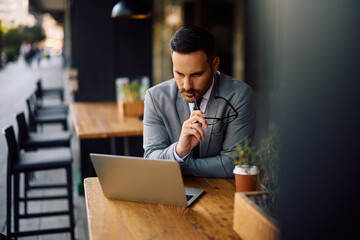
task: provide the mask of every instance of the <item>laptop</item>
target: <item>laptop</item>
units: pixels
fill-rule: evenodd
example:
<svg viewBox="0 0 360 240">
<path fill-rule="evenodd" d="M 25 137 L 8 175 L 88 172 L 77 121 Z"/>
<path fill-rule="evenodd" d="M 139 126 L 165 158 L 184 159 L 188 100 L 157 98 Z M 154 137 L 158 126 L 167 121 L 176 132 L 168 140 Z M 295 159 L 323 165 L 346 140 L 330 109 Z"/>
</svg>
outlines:
<svg viewBox="0 0 360 240">
<path fill-rule="evenodd" d="M 203 189 L 184 187 L 183 181 L 179 164 L 173 160 L 157 160 L 134 157 L 90 153 L 90 156 L 104 194 L 107 198 L 111 199 L 149 203 L 178 206 L 187 207 L 192 203 L 203 193 Z"/>
</svg>

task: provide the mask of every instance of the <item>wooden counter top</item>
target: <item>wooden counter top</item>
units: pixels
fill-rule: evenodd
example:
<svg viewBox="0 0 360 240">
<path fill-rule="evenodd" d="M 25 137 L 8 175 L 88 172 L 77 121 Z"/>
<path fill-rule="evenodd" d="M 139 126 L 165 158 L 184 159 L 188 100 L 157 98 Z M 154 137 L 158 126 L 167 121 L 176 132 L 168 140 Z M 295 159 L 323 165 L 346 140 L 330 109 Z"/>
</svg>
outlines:
<svg viewBox="0 0 360 240">
<path fill-rule="evenodd" d="M 127 117 L 121 118 L 117 106 L 116 102 L 75 102 L 70 105 L 70 111 L 77 136 L 81 139 L 92 138 L 126 137 L 131 136 L 142 136 L 143 132 L 143 122 L 137 117 Z"/>
<path fill-rule="evenodd" d="M 233 211 L 235 187 L 233 179 L 199 178 L 184 178 L 184 182 L 185 186 L 202 188 L 206 191 L 188 208 L 142 203 L 114 200 L 107 199 L 103 194 L 98 178 L 85 178 L 84 183 L 89 234 L 90 240 L 105 239 L 179 239 L 240 239 L 233 229 Z"/>
</svg>

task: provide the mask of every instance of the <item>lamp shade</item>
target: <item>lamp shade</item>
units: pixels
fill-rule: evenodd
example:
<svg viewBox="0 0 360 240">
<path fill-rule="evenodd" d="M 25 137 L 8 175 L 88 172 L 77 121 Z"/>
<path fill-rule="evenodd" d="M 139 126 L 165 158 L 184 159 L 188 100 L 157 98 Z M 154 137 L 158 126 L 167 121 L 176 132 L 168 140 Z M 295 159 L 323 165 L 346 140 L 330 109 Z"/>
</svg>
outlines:
<svg viewBox="0 0 360 240">
<path fill-rule="evenodd" d="M 115 4 L 112 10 L 111 17 L 114 18 L 135 19 L 142 19 L 149 18 L 150 16 L 149 12 L 143 1 L 125 0 L 121 0 Z"/>
</svg>

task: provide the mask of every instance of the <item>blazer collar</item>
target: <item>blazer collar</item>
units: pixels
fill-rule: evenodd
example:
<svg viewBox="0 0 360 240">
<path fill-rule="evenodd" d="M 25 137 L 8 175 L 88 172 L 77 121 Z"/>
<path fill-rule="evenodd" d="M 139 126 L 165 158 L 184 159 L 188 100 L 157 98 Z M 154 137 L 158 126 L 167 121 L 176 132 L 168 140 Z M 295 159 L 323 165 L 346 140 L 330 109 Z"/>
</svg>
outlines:
<svg viewBox="0 0 360 240">
<path fill-rule="evenodd" d="M 219 95 L 219 72 L 216 73 L 214 80 L 214 86 L 212 92 L 208 101 L 207 106 L 205 112 L 206 116 L 211 117 L 216 117 L 217 112 L 219 103 L 214 97 Z M 214 125 L 210 125 L 206 130 L 204 127 L 205 136 L 205 140 L 200 142 L 200 156 L 204 156 L 208 150 L 210 139 Z"/>
<path fill-rule="evenodd" d="M 176 98 L 176 107 L 178 115 L 182 125 L 184 121 L 185 121 L 190 117 L 190 113 L 189 109 L 188 104 L 183 98 L 180 92 L 176 86 L 177 91 Z M 174 80 L 175 84 L 176 85 L 176 82 Z"/>
</svg>

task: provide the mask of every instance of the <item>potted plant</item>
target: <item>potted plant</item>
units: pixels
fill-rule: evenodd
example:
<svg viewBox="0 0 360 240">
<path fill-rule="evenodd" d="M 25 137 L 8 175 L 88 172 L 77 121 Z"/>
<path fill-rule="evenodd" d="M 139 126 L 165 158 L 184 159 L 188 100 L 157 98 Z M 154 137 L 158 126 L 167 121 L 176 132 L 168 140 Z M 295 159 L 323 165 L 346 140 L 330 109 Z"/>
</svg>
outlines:
<svg viewBox="0 0 360 240">
<path fill-rule="evenodd" d="M 243 168 L 243 171 L 249 173 L 248 178 L 255 179 L 250 173 L 256 169 L 256 179 L 258 188 L 249 190 L 247 188 L 245 193 L 238 192 L 238 182 L 243 181 L 244 177 L 240 176 L 240 180 L 236 178 L 236 191 L 234 205 L 234 221 L 233 228 L 242 239 L 267 239 L 275 240 L 279 239 L 280 232 L 278 228 L 277 215 L 276 215 L 279 204 L 279 158 L 280 148 L 279 139 L 276 134 L 270 134 L 267 138 L 261 141 L 257 149 L 249 144 L 247 139 L 242 145 L 238 145 L 236 150 L 233 155 L 236 166 L 233 172 L 236 173 L 236 169 Z M 239 177 L 235 174 L 235 178 Z"/>
<path fill-rule="evenodd" d="M 128 101 L 136 101 L 140 100 L 140 86 L 138 82 L 136 81 L 134 82 L 128 83 L 123 85 L 123 91 L 125 96 L 125 100 Z"/>
<path fill-rule="evenodd" d="M 256 190 L 258 174 L 258 169 L 256 161 L 256 154 L 248 139 L 245 139 L 244 144 L 238 144 L 236 150 L 233 154 L 234 164 L 236 165 L 233 172 L 235 176 L 236 192 L 247 192 Z"/>
<path fill-rule="evenodd" d="M 279 175 L 280 171 L 279 162 L 279 156 L 281 149 L 281 147 L 278 135 L 272 132 L 266 139 L 262 140 L 258 149 L 256 152 L 256 162 L 260 172 L 260 181 L 262 189 L 266 191 L 268 195 L 266 202 L 262 204 L 265 211 L 269 213 L 273 217 L 274 213 L 278 208 L 280 183 L 279 185 Z"/>
<path fill-rule="evenodd" d="M 252 191 L 256 191 L 256 186 L 260 186 L 267 191 L 278 191 L 279 186 L 278 182 L 279 166 L 279 161 L 278 163 L 280 147 L 278 136 L 272 132 L 266 139 L 262 140 L 257 150 L 254 146 L 251 145 L 248 139 L 245 139 L 244 144 L 238 144 L 236 150 L 233 154 L 234 164 L 236 165 L 234 170 L 237 192 Z"/>
<path fill-rule="evenodd" d="M 126 78 L 123 82 L 119 81 L 118 85 L 117 94 L 117 103 L 120 116 L 121 117 L 135 117 L 142 116 L 144 111 L 144 101 L 140 99 L 140 89 L 141 87 L 137 81 L 131 82 L 127 82 Z"/>
</svg>

